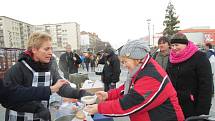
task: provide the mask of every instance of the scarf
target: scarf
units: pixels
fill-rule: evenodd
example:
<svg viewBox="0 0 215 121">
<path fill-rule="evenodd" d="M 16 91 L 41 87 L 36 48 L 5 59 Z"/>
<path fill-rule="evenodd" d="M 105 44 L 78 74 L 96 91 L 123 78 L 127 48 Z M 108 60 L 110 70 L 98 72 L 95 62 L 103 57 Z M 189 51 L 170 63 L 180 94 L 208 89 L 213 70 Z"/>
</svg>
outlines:
<svg viewBox="0 0 215 121">
<path fill-rule="evenodd" d="M 124 85 L 125 89 L 124 87 L 124 94 L 127 94 L 129 90 L 131 84 L 132 78 L 137 71 L 138 71 L 142 64 L 138 64 L 132 71 L 133 72 L 128 72 L 127 78 Z"/>
<path fill-rule="evenodd" d="M 183 50 L 181 52 L 177 53 L 173 50 L 170 51 L 170 56 L 169 58 L 171 63 L 175 63 L 173 64 L 183 62 L 187 60 L 194 54 L 198 51 L 198 47 L 197 46 L 192 43 L 194 42 L 189 41 L 187 47 Z"/>
<path fill-rule="evenodd" d="M 28 65 L 30 65 L 35 71 L 40 72 L 46 72 L 50 70 L 52 64 L 53 58 L 51 59 L 49 63 L 43 63 L 38 61 L 34 61 L 32 57 L 33 56 L 32 52 L 31 52 L 27 50 L 24 51 L 24 52 L 19 55 L 19 57 L 18 61 L 21 62 L 23 60 L 25 60 Z"/>
</svg>

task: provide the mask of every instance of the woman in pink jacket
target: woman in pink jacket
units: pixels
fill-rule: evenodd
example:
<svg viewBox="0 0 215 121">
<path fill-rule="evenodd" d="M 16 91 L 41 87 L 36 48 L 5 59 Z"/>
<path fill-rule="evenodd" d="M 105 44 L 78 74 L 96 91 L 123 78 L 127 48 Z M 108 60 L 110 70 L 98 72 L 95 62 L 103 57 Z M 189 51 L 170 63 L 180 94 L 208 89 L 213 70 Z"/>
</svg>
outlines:
<svg viewBox="0 0 215 121">
<path fill-rule="evenodd" d="M 99 100 L 99 104 L 89 105 L 84 109 L 91 114 L 99 113 L 107 116 L 118 117 L 126 117 L 132 121 L 184 121 L 184 116 L 178 101 L 175 89 L 174 89 L 170 80 L 167 74 L 162 68 L 154 59 L 150 57 L 148 53 L 149 49 L 144 42 L 139 40 L 135 40 L 129 42 L 124 46 L 120 52 L 120 59 L 124 66 L 128 69 L 129 73 L 127 79 L 123 85 L 116 89 L 111 90 L 107 92 L 101 91 L 97 92 L 96 94 Z"/>
</svg>

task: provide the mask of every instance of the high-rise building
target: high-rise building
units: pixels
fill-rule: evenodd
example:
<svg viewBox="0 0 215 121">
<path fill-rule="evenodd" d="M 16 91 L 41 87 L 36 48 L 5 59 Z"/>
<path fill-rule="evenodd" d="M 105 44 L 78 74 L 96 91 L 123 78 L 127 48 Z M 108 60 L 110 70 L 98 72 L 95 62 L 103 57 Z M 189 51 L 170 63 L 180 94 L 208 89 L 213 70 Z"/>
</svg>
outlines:
<svg viewBox="0 0 215 121">
<path fill-rule="evenodd" d="M 64 48 L 67 44 L 71 44 L 73 50 L 74 49 L 75 50 L 80 49 L 80 26 L 78 23 L 74 22 L 70 22 L 54 24 L 33 25 L 17 20 L 4 16 L 0 16 L 0 47 L 9 48 L 26 48 L 27 41 L 31 33 L 35 31 L 40 31 L 47 32 L 52 35 L 53 41 L 53 46 L 54 50 L 65 50 L 65 48 Z"/>
<path fill-rule="evenodd" d="M 30 24 L 17 20 L 4 16 L 0 16 L 0 47 L 13 48 L 25 48 L 26 43 L 29 36 L 33 31 L 33 28 L 34 26 Z"/>
<path fill-rule="evenodd" d="M 35 31 L 43 31 L 47 32 L 52 35 L 53 41 L 53 49 L 56 50 L 65 50 L 64 47 L 68 44 L 70 44 L 73 50 L 81 49 L 80 48 L 80 25 L 75 22 L 69 22 L 65 23 L 52 24 L 36 25 L 35 27 Z"/>
</svg>

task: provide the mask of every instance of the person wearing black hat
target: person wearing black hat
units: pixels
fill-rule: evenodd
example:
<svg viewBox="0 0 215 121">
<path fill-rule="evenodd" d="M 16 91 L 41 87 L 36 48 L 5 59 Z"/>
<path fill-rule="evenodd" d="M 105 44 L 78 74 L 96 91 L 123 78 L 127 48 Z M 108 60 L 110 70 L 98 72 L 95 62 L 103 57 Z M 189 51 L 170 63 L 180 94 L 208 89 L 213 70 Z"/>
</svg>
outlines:
<svg viewBox="0 0 215 121">
<path fill-rule="evenodd" d="M 179 98 L 179 102 L 182 108 L 185 118 L 192 116 L 196 116 L 206 114 L 204 115 L 208 115 L 210 110 L 211 103 L 212 83 L 212 77 L 211 66 L 209 61 L 205 53 L 198 50 L 198 47 L 192 42 L 188 40 L 185 34 L 181 33 L 176 33 L 176 34 L 172 36 L 170 43 L 171 43 L 171 47 L 169 59 L 166 70 L 177 92 L 178 98 Z"/>
<path fill-rule="evenodd" d="M 121 71 L 120 66 L 120 61 L 116 54 L 115 54 L 113 49 L 109 48 L 107 48 L 104 50 L 105 62 L 101 76 L 102 80 L 104 84 L 104 90 L 107 91 L 110 89 L 112 89 L 116 88 L 116 84 L 119 80 L 120 75 Z"/>
</svg>

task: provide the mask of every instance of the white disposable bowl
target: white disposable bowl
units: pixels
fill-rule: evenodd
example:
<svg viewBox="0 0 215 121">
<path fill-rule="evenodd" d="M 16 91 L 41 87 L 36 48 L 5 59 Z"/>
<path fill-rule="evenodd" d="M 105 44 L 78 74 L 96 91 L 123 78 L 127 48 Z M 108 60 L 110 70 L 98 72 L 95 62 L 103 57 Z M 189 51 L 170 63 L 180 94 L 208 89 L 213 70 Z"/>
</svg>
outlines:
<svg viewBox="0 0 215 121">
<path fill-rule="evenodd" d="M 85 104 L 92 104 L 96 103 L 97 96 L 85 96 L 81 98 L 81 101 Z"/>
</svg>

